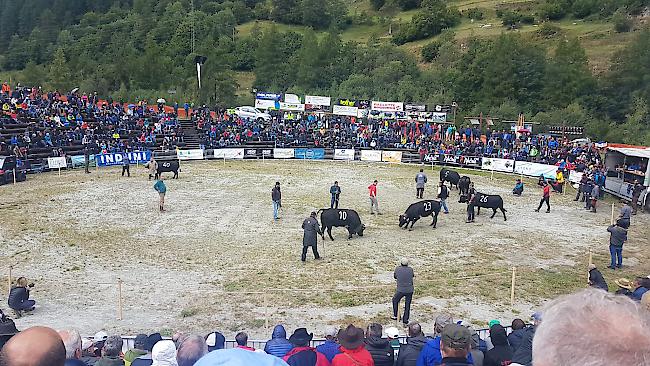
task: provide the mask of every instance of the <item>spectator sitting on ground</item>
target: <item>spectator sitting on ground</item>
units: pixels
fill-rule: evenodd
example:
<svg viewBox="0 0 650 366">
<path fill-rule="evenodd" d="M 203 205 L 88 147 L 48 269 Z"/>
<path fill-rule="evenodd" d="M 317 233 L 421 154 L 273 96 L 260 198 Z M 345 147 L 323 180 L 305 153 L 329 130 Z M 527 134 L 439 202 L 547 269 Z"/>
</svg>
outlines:
<svg viewBox="0 0 650 366">
<path fill-rule="evenodd" d="M 513 189 L 513 194 L 516 195 L 521 196 L 524 190 L 524 185 L 521 179 L 517 179 L 516 182 L 515 186 Z"/>
<path fill-rule="evenodd" d="M 511 327 L 512 331 L 508 336 L 508 341 L 513 352 L 514 353 L 522 342 L 522 338 L 526 335 L 526 326 L 525 322 L 521 319 L 517 319 L 512 320 Z"/>
<path fill-rule="evenodd" d="M 140 356 L 133 360 L 130 366 L 148 366 L 152 365 L 153 360 L 152 359 L 152 352 L 154 345 L 163 339 L 160 333 L 153 333 L 147 337 L 145 344 L 145 348 L 147 352 L 145 355 Z"/>
<path fill-rule="evenodd" d="M 169 340 L 162 340 L 155 344 L 152 350 L 152 366 L 178 366 L 177 359 L 177 353 L 175 345 L 173 341 Z"/>
<path fill-rule="evenodd" d="M 549 303 L 544 311 L 544 321 L 537 329 L 533 343 L 533 356 L 536 366 L 577 365 L 647 365 L 650 358 L 650 318 L 646 310 L 626 297 L 618 296 L 600 290 L 588 289 L 573 294 L 563 296 Z"/>
<path fill-rule="evenodd" d="M 65 347 L 61 338 L 57 332 L 52 329 L 45 327 L 32 327 L 18 334 L 10 339 L 5 345 L 0 353 L 0 364 L 4 366 L 64 366 L 66 355 Z"/>
<path fill-rule="evenodd" d="M 124 360 L 125 366 L 131 366 L 131 364 L 137 357 L 143 356 L 147 354 L 146 346 L 147 334 L 138 334 L 134 340 L 134 348 L 127 351 L 124 355 Z"/>
<path fill-rule="evenodd" d="M 288 340 L 293 344 L 294 348 L 287 353 L 282 359 L 290 365 L 311 366 L 329 366 L 330 363 L 324 355 L 320 353 L 314 348 L 310 346 L 310 343 L 313 338 L 313 333 L 308 333 L 306 328 L 297 328 Z"/>
<path fill-rule="evenodd" d="M 321 353 L 327 358 L 330 363 L 333 359 L 337 354 L 341 353 L 340 349 L 340 345 L 337 343 L 336 338 L 339 330 L 335 327 L 329 327 L 325 333 L 325 342 L 322 344 L 317 346 L 316 350 Z"/>
<path fill-rule="evenodd" d="M 508 342 L 505 328 L 499 324 L 494 324 L 490 329 L 490 338 L 493 346 L 494 347 L 486 352 L 484 360 L 484 366 L 500 366 L 510 364 L 512 357 L 512 350 Z"/>
<path fill-rule="evenodd" d="M 422 332 L 420 324 L 416 322 L 410 322 L 407 328 L 407 333 L 408 337 L 405 344 L 401 344 L 397 359 L 396 366 L 416 366 L 417 361 L 421 351 L 429 339 L 425 337 L 424 333 Z"/>
<path fill-rule="evenodd" d="M 240 332 L 236 334 L 235 339 L 235 340 L 237 344 L 237 348 L 240 348 L 246 350 L 255 352 L 254 351 L 256 350 L 252 347 L 248 347 L 247 345 L 248 339 L 248 334 L 244 332 Z"/>
<path fill-rule="evenodd" d="M 382 338 L 383 329 L 381 325 L 377 323 L 372 323 L 368 325 L 366 332 L 365 348 L 371 355 L 375 366 L 393 366 L 395 360 L 394 355 L 394 351 L 388 340 Z"/>
<path fill-rule="evenodd" d="M 368 351 L 364 347 L 364 334 L 363 330 L 350 324 L 347 328 L 340 330 L 338 334 L 338 339 L 341 346 L 341 354 L 336 355 L 333 360 L 332 366 L 373 366 L 374 364 L 372 357 Z"/>
<path fill-rule="evenodd" d="M 121 337 L 117 335 L 113 335 L 108 337 L 104 342 L 102 350 L 102 356 L 95 364 L 95 366 L 124 366 L 124 361 L 120 358 L 123 345 L 123 342 Z"/>
<path fill-rule="evenodd" d="M 74 330 L 62 330 L 58 332 L 64 344 L 65 349 L 66 353 L 66 357 L 65 366 L 86 366 L 86 364 L 82 361 L 80 359 L 82 355 L 82 343 L 80 335 L 78 331 Z"/>
<path fill-rule="evenodd" d="M 266 342 L 264 349 L 265 352 L 274 356 L 281 358 L 285 356 L 293 347 L 292 343 L 286 339 L 286 332 L 285 328 L 281 325 L 276 325 L 272 333 L 272 339 Z"/>
<path fill-rule="evenodd" d="M 208 353 L 208 347 L 203 337 L 196 335 L 188 335 L 178 341 L 177 352 L 177 360 L 178 366 L 192 366 L 203 356 Z"/>
<path fill-rule="evenodd" d="M 442 355 L 441 366 L 457 366 L 472 365 L 473 363 L 467 359 L 470 357 L 471 332 L 467 327 L 457 324 L 452 323 L 445 326 L 442 332 L 440 342 L 440 351 Z"/>
<path fill-rule="evenodd" d="M 453 318 L 447 314 L 441 314 L 436 319 L 434 325 L 434 338 L 428 341 L 421 351 L 417 362 L 417 366 L 436 366 L 441 364 L 443 356 L 442 356 L 440 343 L 442 331 L 446 325 L 453 323 Z M 474 361 L 468 351 L 468 360 L 471 364 Z"/>
</svg>

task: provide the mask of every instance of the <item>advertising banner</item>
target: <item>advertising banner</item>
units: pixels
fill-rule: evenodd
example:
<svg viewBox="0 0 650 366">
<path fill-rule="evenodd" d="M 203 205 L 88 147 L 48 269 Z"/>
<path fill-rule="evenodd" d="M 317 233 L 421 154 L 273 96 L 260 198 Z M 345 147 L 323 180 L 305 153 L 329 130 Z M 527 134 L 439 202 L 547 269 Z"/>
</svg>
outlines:
<svg viewBox="0 0 650 366">
<path fill-rule="evenodd" d="M 85 156 L 83 155 L 76 155 L 70 157 L 71 159 L 72 168 L 84 167 L 85 165 Z M 95 166 L 95 156 L 96 155 L 93 154 L 89 155 L 89 166 Z"/>
<path fill-rule="evenodd" d="M 280 110 L 291 111 L 305 111 L 305 106 L 304 104 L 294 103 L 280 102 Z"/>
<path fill-rule="evenodd" d="M 337 99 L 335 103 L 335 105 L 353 107 L 358 107 L 358 105 L 356 101 L 355 100 L 345 99 Z"/>
<path fill-rule="evenodd" d="M 480 168 L 482 164 L 482 158 L 477 156 L 460 156 L 460 161 L 459 161 L 461 165 L 471 166 L 478 167 Z"/>
<path fill-rule="evenodd" d="M 244 149 L 242 148 L 225 148 L 223 149 L 215 149 L 214 152 L 214 157 L 218 159 L 243 159 L 244 157 Z"/>
<path fill-rule="evenodd" d="M 65 168 L 67 167 L 66 158 L 64 157 L 48 157 L 48 167 L 51 169 Z"/>
<path fill-rule="evenodd" d="M 248 148 L 244 149 L 244 158 L 247 159 L 254 159 L 258 157 L 258 149 L 251 148 Z"/>
<path fill-rule="evenodd" d="M 255 108 L 262 109 L 262 110 L 267 109 L 279 109 L 280 107 L 280 102 L 278 101 L 270 100 L 256 99 L 255 102 Z"/>
<path fill-rule="evenodd" d="M 558 167 L 554 165 L 549 165 L 529 162 L 521 161 L 517 161 L 514 168 L 514 172 L 518 174 L 522 174 L 528 176 L 538 177 L 542 175 L 546 178 L 555 179 Z"/>
<path fill-rule="evenodd" d="M 274 156 L 274 149 L 270 148 L 266 148 L 268 149 L 261 149 L 261 156 L 264 158 L 273 158 Z"/>
<path fill-rule="evenodd" d="M 437 123 L 442 123 L 446 122 L 447 118 L 447 114 L 446 113 L 434 112 L 435 113 L 431 113 L 431 121 Z"/>
<path fill-rule="evenodd" d="M 111 166 L 122 165 L 124 158 L 122 153 L 112 153 L 108 154 L 101 154 L 94 156 L 98 166 L 102 167 L 105 166 Z M 151 158 L 151 151 L 138 151 L 136 152 L 130 152 L 126 154 L 131 164 L 146 164 Z"/>
<path fill-rule="evenodd" d="M 202 160 L 203 158 L 203 150 L 201 149 L 196 149 L 182 150 L 178 149 L 177 152 L 177 158 L 180 160 Z"/>
<path fill-rule="evenodd" d="M 374 161 L 378 162 L 381 161 L 382 157 L 382 151 L 380 150 L 361 150 L 361 160 L 364 161 Z"/>
<path fill-rule="evenodd" d="M 404 110 L 407 112 L 424 112 L 426 111 L 426 107 L 425 105 L 421 105 L 407 104 L 406 106 L 405 104 Z"/>
<path fill-rule="evenodd" d="M 296 159 L 304 159 L 317 160 L 321 160 L 325 158 L 325 150 L 322 148 L 296 148 L 294 151 L 294 155 Z"/>
<path fill-rule="evenodd" d="M 354 160 L 355 154 L 355 150 L 353 149 L 335 149 L 334 155 L 334 159 L 337 160 Z"/>
<path fill-rule="evenodd" d="M 331 99 L 330 97 L 318 96 L 311 96 L 307 95 L 305 98 L 305 104 L 315 105 L 322 106 L 330 106 L 331 104 Z"/>
<path fill-rule="evenodd" d="M 484 157 L 482 160 L 482 169 L 487 170 L 492 170 L 511 173 L 514 171 L 514 160 L 494 158 L 488 158 Z"/>
<path fill-rule="evenodd" d="M 256 95 L 255 99 L 259 100 L 263 100 L 280 101 L 281 99 L 281 94 L 272 93 L 264 92 L 257 92 Z"/>
<path fill-rule="evenodd" d="M 394 112 L 403 111 L 403 103 L 399 102 L 390 102 L 372 101 L 371 104 L 371 108 L 372 110 L 381 111 Z"/>
<path fill-rule="evenodd" d="M 273 149 L 273 157 L 277 159 L 290 159 L 294 158 L 294 149 L 290 148 L 277 148 Z"/>
<path fill-rule="evenodd" d="M 305 111 L 314 112 L 329 112 L 330 108 L 329 106 L 321 105 L 305 104 Z"/>
<path fill-rule="evenodd" d="M 397 163 L 401 163 L 402 155 L 402 151 L 383 151 L 382 154 L 382 161 L 387 162 Z"/>
<path fill-rule="evenodd" d="M 284 102 L 290 104 L 301 104 L 301 101 L 299 96 L 295 94 L 292 94 L 288 93 L 284 95 Z"/>
<path fill-rule="evenodd" d="M 337 115 L 350 116 L 357 117 L 359 109 L 356 107 L 352 106 L 348 106 L 334 105 L 333 108 L 333 114 Z"/>
</svg>

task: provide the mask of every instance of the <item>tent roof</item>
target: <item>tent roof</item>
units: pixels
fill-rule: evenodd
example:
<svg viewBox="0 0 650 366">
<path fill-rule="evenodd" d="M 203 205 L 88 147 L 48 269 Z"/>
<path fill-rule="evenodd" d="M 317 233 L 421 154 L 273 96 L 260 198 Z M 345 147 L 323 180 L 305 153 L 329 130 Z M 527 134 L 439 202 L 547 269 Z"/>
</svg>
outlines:
<svg viewBox="0 0 650 366">
<path fill-rule="evenodd" d="M 642 148 L 635 148 L 615 147 L 608 147 L 608 150 L 612 150 L 623 154 L 629 156 L 631 156 L 643 158 L 650 159 L 650 148 L 640 149 Z"/>
</svg>

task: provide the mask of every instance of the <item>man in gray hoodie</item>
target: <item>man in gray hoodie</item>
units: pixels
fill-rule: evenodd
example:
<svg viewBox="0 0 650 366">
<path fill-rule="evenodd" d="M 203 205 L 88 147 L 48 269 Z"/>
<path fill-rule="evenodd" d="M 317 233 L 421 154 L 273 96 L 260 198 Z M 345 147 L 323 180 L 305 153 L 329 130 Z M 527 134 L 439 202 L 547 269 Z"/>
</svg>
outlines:
<svg viewBox="0 0 650 366">
<path fill-rule="evenodd" d="M 611 260 L 611 264 L 607 267 L 611 269 L 622 268 L 622 255 L 623 245 L 626 240 L 627 242 L 627 229 L 617 225 L 610 225 L 607 229 L 608 232 L 610 232 L 610 245 L 609 245 Z"/>
<path fill-rule="evenodd" d="M 419 173 L 417 174 L 415 178 L 416 186 L 416 198 L 421 199 L 423 198 L 424 189 L 427 182 L 427 176 L 423 173 L 423 169 L 420 169 Z"/>
<path fill-rule="evenodd" d="M 401 265 L 397 267 L 394 272 L 394 276 L 397 285 L 395 294 L 392 300 L 393 306 L 393 320 L 397 320 L 399 303 L 404 296 L 405 302 L 404 314 L 401 321 L 407 326 L 410 315 L 410 309 L 412 297 L 414 290 L 413 280 L 414 276 L 414 271 L 409 265 L 408 259 L 404 258 L 401 261 Z"/>
</svg>

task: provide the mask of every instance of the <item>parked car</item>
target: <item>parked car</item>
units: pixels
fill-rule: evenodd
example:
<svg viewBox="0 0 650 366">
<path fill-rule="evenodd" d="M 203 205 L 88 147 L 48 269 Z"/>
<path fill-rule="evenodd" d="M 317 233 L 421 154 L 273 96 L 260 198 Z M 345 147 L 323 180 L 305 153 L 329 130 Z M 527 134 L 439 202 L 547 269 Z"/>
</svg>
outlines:
<svg viewBox="0 0 650 366">
<path fill-rule="evenodd" d="M 256 108 L 249 106 L 243 106 L 235 108 L 235 115 L 236 115 L 243 119 L 251 119 L 256 120 L 260 122 L 267 122 L 271 120 L 271 115 L 267 113 L 261 111 Z"/>
</svg>

